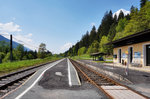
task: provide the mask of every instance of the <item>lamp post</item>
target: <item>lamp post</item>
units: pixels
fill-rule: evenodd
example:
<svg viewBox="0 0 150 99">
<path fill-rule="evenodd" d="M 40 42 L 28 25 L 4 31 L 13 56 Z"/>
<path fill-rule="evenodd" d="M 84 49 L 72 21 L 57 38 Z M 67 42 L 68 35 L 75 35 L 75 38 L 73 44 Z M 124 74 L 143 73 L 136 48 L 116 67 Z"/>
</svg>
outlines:
<svg viewBox="0 0 150 99">
<path fill-rule="evenodd" d="M 128 62 L 127 62 L 127 66 L 125 70 L 126 75 L 128 76 L 128 67 L 129 69 L 128 65 L 129 67 L 128 63 Z M 128 56 L 129 58 L 128 53 L 129 55 L 128 51 L 125 52 L 127 56 L 127 61 L 128 61 Z"/>
</svg>

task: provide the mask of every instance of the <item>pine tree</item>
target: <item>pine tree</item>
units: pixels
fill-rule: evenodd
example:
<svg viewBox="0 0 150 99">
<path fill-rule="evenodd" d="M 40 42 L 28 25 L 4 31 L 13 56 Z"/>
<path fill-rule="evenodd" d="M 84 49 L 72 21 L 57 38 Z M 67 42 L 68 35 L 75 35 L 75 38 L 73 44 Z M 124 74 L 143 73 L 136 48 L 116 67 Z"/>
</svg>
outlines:
<svg viewBox="0 0 150 99">
<path fill-rule="evenodd" d="M 108 14 L 108 11 L 106 12 L 102 20 L 101 24 L 98 29 L 99 39 L 101 39 L 103 35 L 107 36 L 109 32 L 110 27 L 113 23 L 112 11 L 110 10 Z"/>
<path fill-rule="evenodd" d="M 96 28 L 97 27 L 93 26 L 91 32 L 90 31 L 89 42 L 90 46 L 95 39 L 97 33 L 96 32 Z"/>
<path fill-rule="evenodd" d="M 100 25 L 97 31 L 97 37 L 99 42 L 100 42 L 102 35 L 101 29 L 103 29 L 101 27 L 103 26 Z"/>
<path fill-rule="evenodd" d="M 89 32 L 87 31 L 85 35 L 83 35 L 80 41 L 80 48 L 83 47 L 84 47 L 88 48 L 89 46 Z"/>
<path fill-rule="evenodd" d="M 78 41 L 75 45 L 74 51 L 75 55 L 77 55 L 79 47 L 79 43 Z"/>
<path fill-rule="evenodd" d="M 148 0 L 141 0 L 140 3 L 141 8 L 145 5 Z"/>
<path fill-rule="evenodd" d="M 132 5 L 130 9 L 130 11 L 132 14 L 135 10 L 135 7 Z"/>
<path fill-rule="evenodd" d="M 115 14 L 113 19 L 113 23 L 117 23 L 117 15 Z"/>
<path fill-rule="evenodd" d="M 110 28 L 108 36 L 108 41 L 110 41 L 111 42 L 115 36 L 116 34 L 116 24 L 114 22 Z"/>
<path fill-rule="evenodd" d="M 121 10 L 118 17 L 118 22 L 119 20 L 124 18 L 124 14 L 122 10 Z"/>
<path fill-rule="evenodd" d="M 130 15 L 128 14 L 124 17 L 128 20 L 130 20 Z"/>
<path fill-rule="evenodd" d="M 87 31 L 84 38 L 84 44 L 87 49 L 89 46 L 89 32 Z"/>
</svg>

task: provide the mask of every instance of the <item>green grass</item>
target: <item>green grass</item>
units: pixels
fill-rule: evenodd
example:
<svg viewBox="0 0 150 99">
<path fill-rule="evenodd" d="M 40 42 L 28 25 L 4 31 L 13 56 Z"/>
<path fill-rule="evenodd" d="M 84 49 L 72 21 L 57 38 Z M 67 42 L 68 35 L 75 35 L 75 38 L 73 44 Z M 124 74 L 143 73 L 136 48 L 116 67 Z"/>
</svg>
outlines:
<svg viewBox="0 0 150 99">
<path fill-rule="evenodd" d="M 25 68 L 32 66 L 33 66 L 44 63 L 55 60 L 59 59 L 60 58 L 52 57 L 48 57 L 50 58 L 40 59 L 26 60 L 21 61 L 9 62 L 0 64 L 0 75 L 14 71 Z"/>
<path fill-rule="evenodd" d="M 93 58 L 89 56 L 91 55 L 87 54 L 83 54 L 83 55 L 70 57 L 73 59 L 84 59 L 89 60 Z"/>
<path fill-rule="evenodd" d="M 93 62 L 102 63 L 113 63 L 113 61 L 95 61 Z"/>
</svg>

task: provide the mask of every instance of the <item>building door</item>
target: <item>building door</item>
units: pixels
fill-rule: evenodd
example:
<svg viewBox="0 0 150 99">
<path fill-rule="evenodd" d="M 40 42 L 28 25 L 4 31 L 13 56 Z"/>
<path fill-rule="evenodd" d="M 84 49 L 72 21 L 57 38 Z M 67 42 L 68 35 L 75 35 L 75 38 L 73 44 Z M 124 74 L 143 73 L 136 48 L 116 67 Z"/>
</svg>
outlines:
<svg viewBox="0 0 150 99">
<path fill-rule="evenodd" d="M 120 64 L 121 62 L 121 49 L 119 49 L 118 54 L 118 58 Z"/>
<path fill-rule="evenodd" d="M 128 55 L 130 55 L 128 57 L 129 61 L 127 62 L 132 63 L 133 57 L 133 48 L 131 47 L 130 46 L 129 51 Z"/>
<path fill-rule="evenodd" d="M 150 66 L 150 45 L 146 45 L 146 66 Z"/>
</svg>

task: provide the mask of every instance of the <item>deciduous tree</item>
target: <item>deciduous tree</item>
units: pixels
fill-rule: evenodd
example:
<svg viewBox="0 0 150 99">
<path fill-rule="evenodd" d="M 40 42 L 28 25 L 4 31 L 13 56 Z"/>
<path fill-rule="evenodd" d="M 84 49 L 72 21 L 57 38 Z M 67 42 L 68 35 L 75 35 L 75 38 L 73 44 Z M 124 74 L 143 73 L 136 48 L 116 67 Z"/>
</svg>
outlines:
<svg viewBox="0 0 150 99">
<path fill-rule="evenodd" d="M 38 58 L 45 58 L 46 56 L 46 44 L 42 43 L 39 45 L 38 56 Z"/>
</svg>

